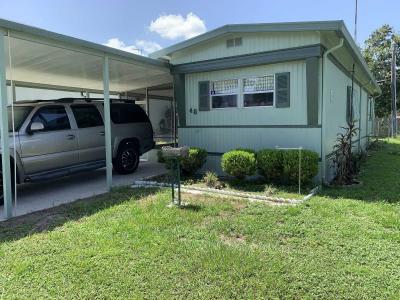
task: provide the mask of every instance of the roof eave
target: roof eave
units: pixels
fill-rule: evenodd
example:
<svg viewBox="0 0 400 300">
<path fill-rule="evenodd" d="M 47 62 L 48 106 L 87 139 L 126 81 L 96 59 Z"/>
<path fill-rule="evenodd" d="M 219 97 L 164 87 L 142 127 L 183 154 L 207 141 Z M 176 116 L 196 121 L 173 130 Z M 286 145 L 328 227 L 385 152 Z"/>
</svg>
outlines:
<svg viewBox="0 0 400 300">
<path fill-rule="evenodd" d="M 233 33 L 260 32 L 304 31 L 335 31 L 339 29 L 344 22 L 340 20 L 335 20 L 331 21 L 324 21 L 302 22 L 269 23 L 243 24 L 228 24 L 205 33 L 184 41 L 163 49 L 154 52 L 148 55 L 152 58 L 156 58 L 167 57 L 174 52 L 182 50 L 207 40 L 215 38 L 224 34 Z"/>
</svg>

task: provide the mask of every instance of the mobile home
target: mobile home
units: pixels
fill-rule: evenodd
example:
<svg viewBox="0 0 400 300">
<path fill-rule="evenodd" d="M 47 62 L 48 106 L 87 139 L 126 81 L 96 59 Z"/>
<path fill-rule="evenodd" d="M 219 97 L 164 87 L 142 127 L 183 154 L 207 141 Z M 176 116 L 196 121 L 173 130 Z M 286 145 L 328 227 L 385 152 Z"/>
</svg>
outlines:
<svg viewBox="0 0 400 300">
<path fill-rule="evenodd" d="M 150 57 L 167 60 L 170 64 L 174 82 L 174 90 L 179 121 L 178 132 L 179 144 L 204 148 L 209 152 L 206 168 L 220 172 L 220 158 L 223 153 L 238 147 L 256 149 L 282 147 L 301 147 L 315 151 L 320 154 L 320 169 L 319 178 L 324 181 L 330 181 L 334 175 L 331 159 L 336 137 L 349 119 L 354 121 L 359 130 L 353 141 L 354 151 L 360 152 L 366 149 L 372 130 L 374 97 L 380 93 L 380 89 L 365 62 L 358 47 L 342 21 L 227 25 L 153 53 Z"/>
</svg>

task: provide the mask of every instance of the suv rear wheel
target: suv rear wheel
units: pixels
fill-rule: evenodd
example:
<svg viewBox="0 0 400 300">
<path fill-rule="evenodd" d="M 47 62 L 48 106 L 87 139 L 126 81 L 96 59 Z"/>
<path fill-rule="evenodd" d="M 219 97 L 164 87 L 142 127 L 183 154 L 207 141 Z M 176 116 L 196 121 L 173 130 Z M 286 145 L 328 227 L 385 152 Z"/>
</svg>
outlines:
<svg viewBox="0 0 400 300">
<path fill-rule="evenodd" d="M 117 156 L 113 164 L 113 166 L 116 172 L 120 174 L 130 174 L 134 172 L 135 172 L 139 164 L 139 156 L 140 156 L 136 146 L 133 144 L 126 144 L 121 146 L 118 152 Z"/>
</svg>

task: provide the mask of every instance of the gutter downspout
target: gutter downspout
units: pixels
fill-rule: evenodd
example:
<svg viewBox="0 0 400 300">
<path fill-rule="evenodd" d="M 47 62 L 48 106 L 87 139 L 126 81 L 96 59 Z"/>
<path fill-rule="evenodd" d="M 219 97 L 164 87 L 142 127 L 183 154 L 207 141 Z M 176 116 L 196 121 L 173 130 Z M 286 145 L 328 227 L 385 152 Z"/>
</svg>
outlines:
<svg viewBox="0 0 400 300">
<path fill-rule="evenodd" d="M 323 59 L 322 82 L 322 86 L 321 117 L 321 163 L 322 161 L 321 170 L 321 183 L 322 185 L 325 181 L 326 173 L 326 150 L 324 138 L 326 135 L 326 125 L 324 122 L 326 119 L 326 112 L 324 104 L 325 90 L 326 85 L 327 87 L 326 81 L 326 77 L 324 73 L 326 69 L 326 64 L 329 53 L 330 54 L 340 48 L 343 47 L 344 43 L 344 38 L 340 38 L 339 44 L 327 50 L 323 55 Z"/>
</svg>

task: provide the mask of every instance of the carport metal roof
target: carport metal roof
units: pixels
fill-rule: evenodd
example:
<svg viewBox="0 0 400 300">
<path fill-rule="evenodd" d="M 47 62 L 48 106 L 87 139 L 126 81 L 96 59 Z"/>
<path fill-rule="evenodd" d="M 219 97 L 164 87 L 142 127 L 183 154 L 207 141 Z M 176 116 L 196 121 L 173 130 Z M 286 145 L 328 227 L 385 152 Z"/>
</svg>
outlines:
<svg viewBox="0 0 400 300">
<path fill-rule="evenodd" d="M 155 59 L 149 58 L 79 39 L 6 20 L 0 19 L 0 88 L 1 104 L 0 108 L 1 128 L 2 167 L 5 217 L 12 217 L 12 206 L 9 137 L 8 132 L 7 95 L 6 84 L 29 87 L 46 88 L 58 90 L 96 92 L 104 94 L 105 130 L 107 177 L 107 187 L 111 189 L 112 179 L 112 165 L 109 93 L 122 93 L 143 88 L 171 83 L 172 79 L 168 63 Z"/>
<path fill-rule="evenodd" d="M 7 80 L 12 79 L 16 85 L 34 87 L 47 87 L 57 89 L 80 90 L 93 91 L 103 91 L 102 65 L 104 56 L 108 57 L 110 62 L 109 66 L 110 92 L 121 92 L 173 82 L 167 62 L 138 55 L 79 39 L 6 20 L 0 19 L 0 31 L 5 37 L 5 47 Z M 9 61 L 10 57 L 9 50 L 11 51 L 11 62 Z M 12 66 L 12 72 L 9 71 Z"/>
</svg>

